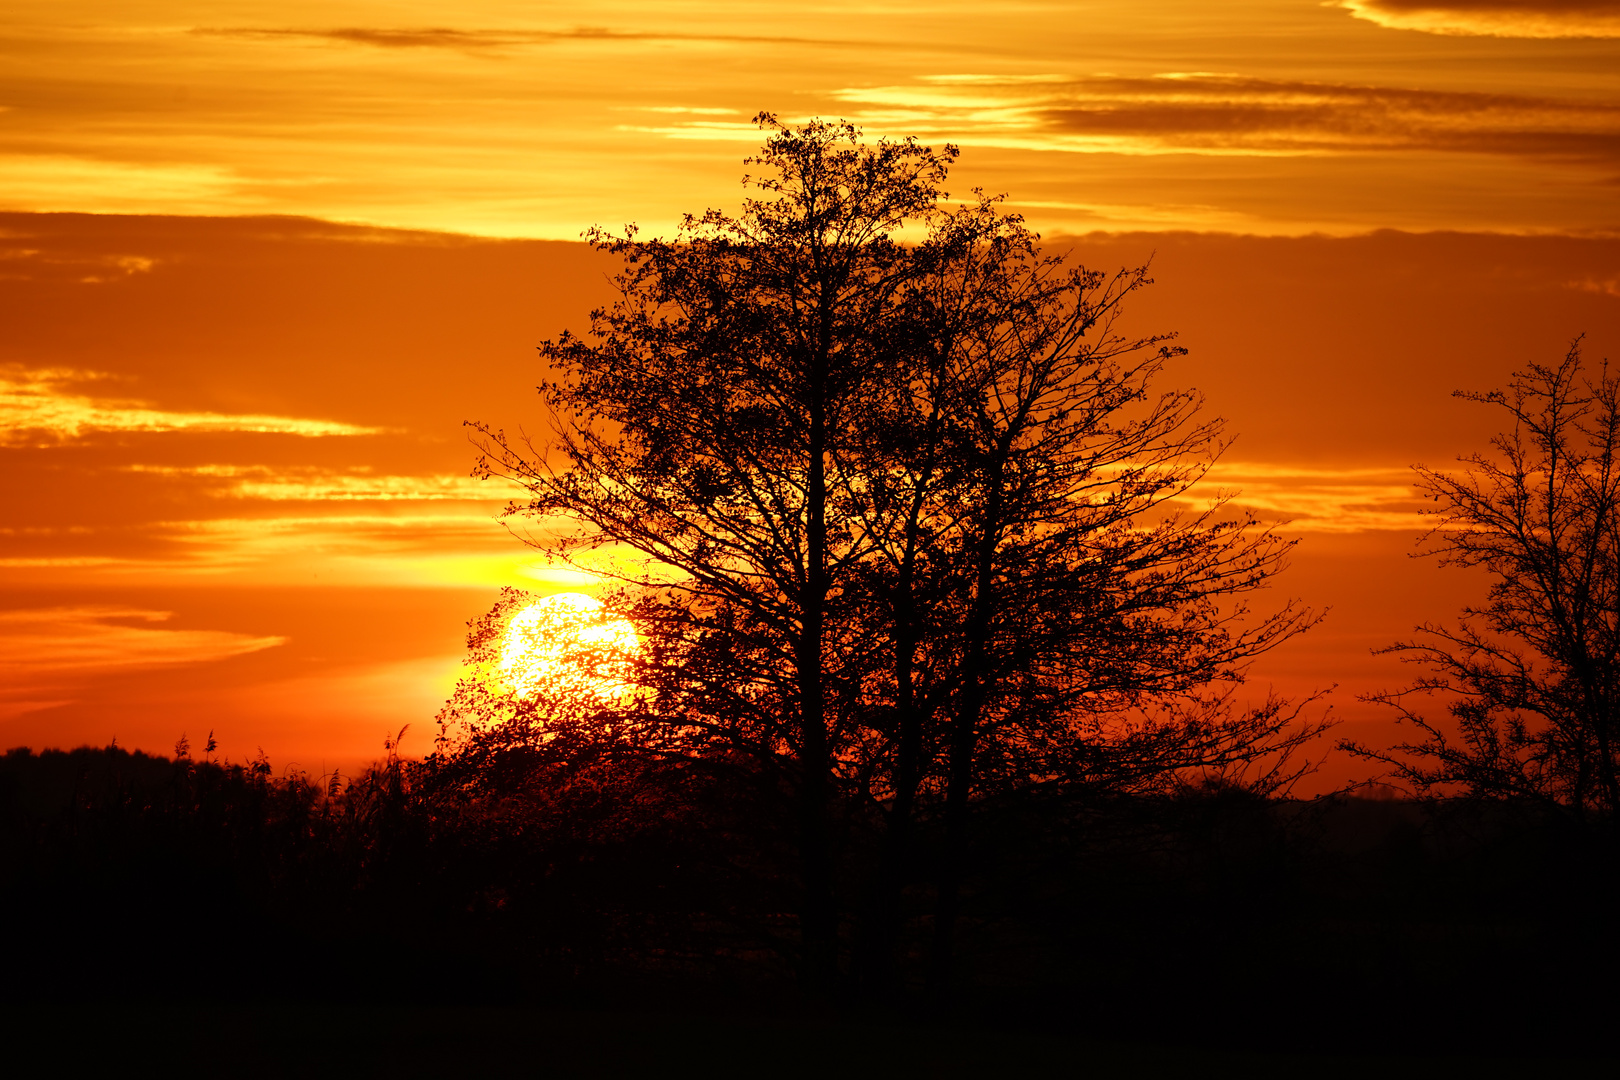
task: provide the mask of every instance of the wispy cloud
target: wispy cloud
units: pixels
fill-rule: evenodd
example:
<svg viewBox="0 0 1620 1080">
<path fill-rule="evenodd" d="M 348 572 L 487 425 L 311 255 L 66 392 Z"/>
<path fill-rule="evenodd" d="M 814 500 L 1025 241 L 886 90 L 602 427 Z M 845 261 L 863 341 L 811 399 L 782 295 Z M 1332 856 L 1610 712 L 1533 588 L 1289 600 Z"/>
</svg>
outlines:
<svg viewBox="0 0 1620 1080">
<path fill-rule="evenodd" d="M 74 701 L 70 683 L 77 677 L 115 673 L 134 669 L 207 663 L 283 645 L 288 638 L 211 630 L 178 630 L 161 625 L 173 617 L 171 612 L 103 605 L 0 611 L 0 720 Z"/>
<path fill-rule="evenodd" d="M 0 611 L 0 672 L 8 683 L 26 675 L 83 670 L 101 671 L 158 665 L 209 662 L 285 644 L 286 638 L 210 630 L 177 630 L 160 625 L 173 618 L 171 612 L 112 606 L 79 606 Z"/>
<path fill-rule="evenodd" d="M 910 85 L 842 89 L 834 96 L 862 110 L 856 118 L 870 125 L 1008 147 L 1147 155 L 1181 153 L 1258 156 L 1327 154 L 1375 151 L 1454 151 L 1612 164 L 1620 161 L 1620 105 L 1602 101 L 1255 78 L 1231 73 L 1175 72 L 1146 77 L 1024 77 L 957 75 L 925 77 Z M 732 134 L 729 125 L 684 124 L 693 132 L 712 125 L 721 137 Z"/>
<path fill-rule="evenodd" d="M 93 432 L 238 432 L 283 434 L 310 437 L 370 435 L 382 430 L 334 421 L 255 414 L 169 411 L 153 407 L 150 403 L 88 393 L 84 390 L 110 378 L 101 374 L 63 369 L 33 369 L 0 367 L 0 446 L 40 445 L 80 439 Z"/>
<path fill-rule="evenodd" d="M 314 466 L 217 465 L 169 466 L 136 464 L 125 467 L 125 471 L 175 478 L 197 478 L 208 485 L 208 493 L 216 497 L 278 501 L 376 501 L 380 502 L 451 501 L 487 501 L 501 498 L 506 494 L 491 485 L 464 475 L 373 475 L 368 468 L 358 467 L 343 472 Z"/>
<path fill-rule="evenodd" d="M 517 544 L 492 521 L 489 513 L 445 508 L 440 512 L 276 516 L 165 522 L 159 526 L 175 547 L 165 566 L 129 566 L 126 571 L 137 579 L 151 572 L 164 579 L 197 578 L 217 579 L 246 574 L 257 582 L 333 583 L 347 585 L 457 586 L 516 583 L 533 576 L 531 570 L 543 557 Z M 116 576 L 120 568 L 107 568 Z"/>
<path fill-rule="evenodd" d="M 518 544 L 493 521 L 488 507 L 470 508 L 444 503 L 381 507 L 367 513 L 357 502 L 330 503 L 344 511 L 322 514 L 320 503 L 306 502 L 289 514 L 285 501 L 261 516 L 156 521 L 129 528 L 93 529 L 77 536 L 37 535 L 13 539 L 13 553 L 0 556 L 0 580 L 116 583 L 121 586 L 174 583 L 420 586 L 514 584 L 534 576 L 532 568 L 542 557 Z"/>
<path fill-rule="evenodd" d="M 1620 297 L 1620 276 L 1601 279 L 1592 276 L 1570 282 L 1569 287 L 1580 291 L 1603 294 Z"/>
<path fill-rule="evenodd" d="M 1315 468 L 1269 463 L 1219 462 L 1202 483 L 1187 494 L 1186 503 L 1196 505 L 1221 495 L 1231 494 L 1233 506 L 1253 511 L 1262 521 L 1287 523 L 1288 532 L 1345 533 L 1386 530 L 1419 532 L 1433 524 L 1421 511 L 1422 506 L 1411 485 L 1411 469 L 1394 467 L 1346 468 Z"/>
<path fill-rule="evenodd" d="M 390 49 L 444 49 L 485 52 L 527 46 L 585 41 L 624 42 L 709 42 L 726 44 L 827 45 L 858 46 L 875 44 L 851 40 L 790 36 L 622 30 L 603 27 L 575 27 L 561 30 L 487 29 L 465 29 L 445 27 L 353 27 L 319 28 L 195 27 L 189 32 L 200 35 L 267 40 L 313 40 Z"/>
<path fill-rule="evenodd" d="M 101 212 L 146 213 L 154 203 L 162 203 L 194 213 L 216 211 L 228 206 L 236 213 L 244 212 L 243 203 L 230 201 L 240 192 L 241 180 L 230 167 L 208 163 L 169 163 L 121 161 L 108 155 L 74 149 L 54 152 L 37 145 L 19 147 L 14 143 L 0 146 L 0 186 L 6 207 L 75 211 L 91 204 Z"/>
<path fill-rule="evenodd" d="M 98 283 L 119 280 L 138 274 L 149 273 L 157 264 L 157 259 L 148 256 L 131 254 L 67 254 L 20 246 L 0 247 L 0 279 L 33 279 L 43 276 L 39 271 L 44 270 L 52 276 L 67 276 L 81 283 Z"/>
<path fill-rule="evenodd" d="M 1356 17 L 1393 29 L 1413 30 L 1437 34 L 1531 38 L 1620 37 L 1620 0 L 1339 0 L 1338 5 Z"/>
</svg>

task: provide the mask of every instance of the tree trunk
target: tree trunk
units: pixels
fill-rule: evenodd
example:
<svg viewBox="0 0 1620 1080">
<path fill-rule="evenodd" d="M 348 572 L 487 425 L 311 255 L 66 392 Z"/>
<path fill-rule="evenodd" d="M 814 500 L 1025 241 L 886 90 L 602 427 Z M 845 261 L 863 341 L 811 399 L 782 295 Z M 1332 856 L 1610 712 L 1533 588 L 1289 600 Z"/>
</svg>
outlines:
<svg viewBox="0 0 1620 1080">
<path fill-rule="evenodd" d="M 896 644 L 895 676 L 897 681 L 896 707 L 898 734 L 896 765 L 892 781 L 894 792 L 893 802 L 886 816 L 878 867 L 869 896 L 859 964 L 862 989 L 870 997 L 884 997 L 893 990 L 896 979 L 896 959 L 901 919 L 900 898 L 905 886 L 905 870 L 910 855 L 914 806 L 920 771 L 921 716 L 916 707 L 912 671 L 915 655 L 915 631 L 908 624 Z"/>
<path fill-rule="evenodd" d="M 819 348 L 809 375 L 810 430 L 807 449 L 805 589 L 801 604 L 802 618 L 797 654 L 801 752 L 801 848 L 804 896 L 801 915 L 802 977 L 805 990 L 814 997 L 831 993 L 837 976 L 837 922 L 827 818 L 831 767 L 826 729 L 823 675 L 823 645 L 826 601 L 830 586 L 827 579 L 826 470 L 827 440 L 825 398 L 827 360 L 825 347 Z"/>
<path fill-rule="evenodd" d="M 991 471 L 985 505 L 985 516 L 977 562 L 974 601 L 968 624 L 961 697 L 951 736 L 945 812 L 946 826 L 945 857 L 940 876 L 930 980 L 937 994 L 945 992 L 952 976 L 956 924 L 959 910 L 962 870 L 967 850 L 967 822 L 977 738 L 989 687 L 988 648 L 993 609 L 993 577 L 1001 524 L 999 519 L 1003 499 L 1001 462 L 997 461 Z"/>
<path fill-rule="evenodd" d="M 923 769 L 921 758 L 922 729 L 926 719 L 916 699 L 914 669 L 920 633 L 916 590 L 917 554 L 920 543 L 922 513 L 931 489 L 939 434 L 939 411 L 937 403 L 928 423 L 928 453 L 920 470 L 907 517 L 898 577 L 893 596 L 895 707 L 897 731 L 896 763 L 891 782 L 894 794 L 885 822 L 879 864 L 867 906 L 862 946 L 859 958 L 861 987 L 869 997 L 885 997 L 894 990 L 901 921 L 901 901 L 912 844 L 915 801 Z"/>
<path fill-rule="evenodd" d="M 801 642 L 799 679 L 801 744 L 800 809 L 803 902 L 801 914 L 802 976 L 806 991 L 818 997 L 831 991 L 836 974 L 836 917 L 833 901 L 831 857 L 827 821 L 829 763 L 825 727 L 820 665 L 821 618 L 806 618 Z"/>
</svg>

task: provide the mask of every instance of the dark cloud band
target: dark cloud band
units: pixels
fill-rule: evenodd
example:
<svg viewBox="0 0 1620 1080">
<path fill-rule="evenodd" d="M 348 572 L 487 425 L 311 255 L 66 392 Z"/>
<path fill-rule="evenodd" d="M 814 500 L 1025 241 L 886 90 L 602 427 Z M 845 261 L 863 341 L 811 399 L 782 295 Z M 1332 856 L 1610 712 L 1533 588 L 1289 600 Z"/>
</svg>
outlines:
<svg viewBox="0 0 1620 1080">
<path fill-rule="evenodd" d="M 1185 74 L 1138 78 L 1103 77 L 1043 82 L 939 79 L 918 90 L 845 91 L 845 100 L 884 106 L 902 98 L 918 120 L 954 138 L 1013 135 L 1079 140 L 1067 148 L 1137 152 L 1311 153 L 1316 152 L 1446 151 L 1542 158 L 1620 166 L 1620 104 L 1599 101 L 1260 79 L 1234 75 Z M 986 110 L 987 101 L 1005 105 Z"/>
</svg>

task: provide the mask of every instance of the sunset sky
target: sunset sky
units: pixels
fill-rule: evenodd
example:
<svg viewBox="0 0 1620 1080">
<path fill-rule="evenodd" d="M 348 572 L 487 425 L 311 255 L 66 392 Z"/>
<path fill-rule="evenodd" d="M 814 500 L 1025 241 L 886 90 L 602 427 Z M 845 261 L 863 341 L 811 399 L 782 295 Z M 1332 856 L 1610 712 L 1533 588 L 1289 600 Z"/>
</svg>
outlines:
<svg viewBox="0 0 1620 1080">
<path fill-rule="evenodd" d="M 589 589 L 514 540 L 492 517 L 510 491 L 474 481 L 462 420 L 541 428 L 534 347 L 605 298 L 608 264 L 576 242 L 589 224 L 667 230 L 682 212 L 737 205 L 756 112 L 849 119 L 875 135 L 961 145 L 951 191 L 997 191 L 1051 241 L 1102 269 L 1154 259 L 1155 285 L 1128 315 L 1141 332 L 1177 330 L 1190 351 L 1166 383 L 1197 386 L 1237 438 L 1216 476 L 1302 542 L 1276 593 L 1332 610 L 1325 625 L 1255 665 L 1251 690 L 1326 688 L 1348 736 L 1387 742 L 1389 721 L 1354 696 L 1408 677 L 1369 650 L 1480 596 L 1482 579 L 1407 557 L 1420 526 L 1408 470 L 1482 447 L 1497 420 L 1449 392 L 1499 385 L 1516 366 L 1557 360 L 1580 332 L 1589 358 L 1620 357 L 1620 3 L 1615 0 L 1272 0 L 1226 3 L 571 4 L 22 2 L 0 13 L 0 747 L 118 742 L 157 751 L 216 730 L 223 752 L 320 770 L 376 757 L 384 732 L 414 725 L 404 750 L 421 752 L 455 674 L 466 620 L 483 614 L 499 586 Z"/>
</svg>

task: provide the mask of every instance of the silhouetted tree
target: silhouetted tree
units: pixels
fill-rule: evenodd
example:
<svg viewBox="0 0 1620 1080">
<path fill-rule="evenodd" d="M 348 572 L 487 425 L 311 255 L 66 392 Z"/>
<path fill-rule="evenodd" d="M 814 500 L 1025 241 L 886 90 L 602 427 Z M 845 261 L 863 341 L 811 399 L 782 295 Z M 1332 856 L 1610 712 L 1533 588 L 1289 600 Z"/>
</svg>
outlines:
<svg viewBox="0 0 1620 1080">
<path fill-rule="evenodd" d="M 1583 816 L 1611 814 L 1620 803 L 1616 761 L 1620 695 L 1620 383 L 1604 365 L 1593 379 L 1584 372 L 1578 338 L 1557 367 L 1534 364 L 1514 375 L 1505 391 L 1459 392 L 1454 396 L 1505 410 L 1512 427 L 1492 439 L 1493 452 L 1467 455 L 1461 474 L 1417 467 L 1417 486 L 1439 506 L 1426 553 L 1438 556 L 1442 566 L 1482 567 L 1492 578 L 1485 605 L 1465 608 L 1456 627 L 1425 623 L 1416 637 L 1383 650 L 1430 670 L 1410 687 L 1369 698 L 1398 709 L 1400 722 L 1417 727 L 1422 737 L 1381 752 L 1347 742 L 1348 749 L 1388 765 L 1396 776 L 1426 794 L 1458 793 L 1489 799 L 1523 799 Z M 1417 703 L 1436 696 L 1445 702 L 1452 725 L 1433 719 Z"/>
<path fill-rule="evenodd" d="M 1241 599 L 1280 570 L 1286 543 L 1221 508 L 1179 516 L 1165 504 L 1188 494 L 1220 450 L 1218 422 L 1199 419 L 1197 394 L 1148 390 L 1175 350 L 1162 338 L 1125 338 L 1112 329 L 1124 300 L 1149 280 L 1140 268 L 1111 277 L 1042 255 L 1020 220 L 984 197 L 948 211 L 940 186 L 955 149 L 937 153 L 909 142 L 862 145 L 853 127 L 815 122 L 791 130 L 764 114 L 766 177 L 748 181 L 774 198 L 746 201 L 741 216 L 688 217 L 673 241 L 590 233 L 593 244 L 626 260 L 615 305 L 594 312 L 588 340 L 566 334 L 540 348 L 554 374 L 540 389 L 555 421 L 547 447 L 482 427 L 480 474 L 510 476 L 530 492 L 507 512 L 541 525 L 530 542 L 620 582 L 623 603 L 649 639 L 640 717 L 673 731 L 658 752 L 702 761 L 742 754 L 760 785 L 794 793 L 802 858 L 804 971 L 811 986 L 827 986 L 837 967 L 831 808 L 882 819 L 884 837 L 865 935 L 874 970 L 886 968 L 921 802 L 950 837 L 941 881 L 937 959 L 947 969 L 968 801 L 994 789 L 1052 783 L 1166 784 L 1189 770 L 1237 769 L 1296 745 L 1284 703 L 1234 713 L 1216 685 L 1241 681 L 1241 664 L 1310 621 L 1291 606 L 1249 625 Z"/>
</svg>

